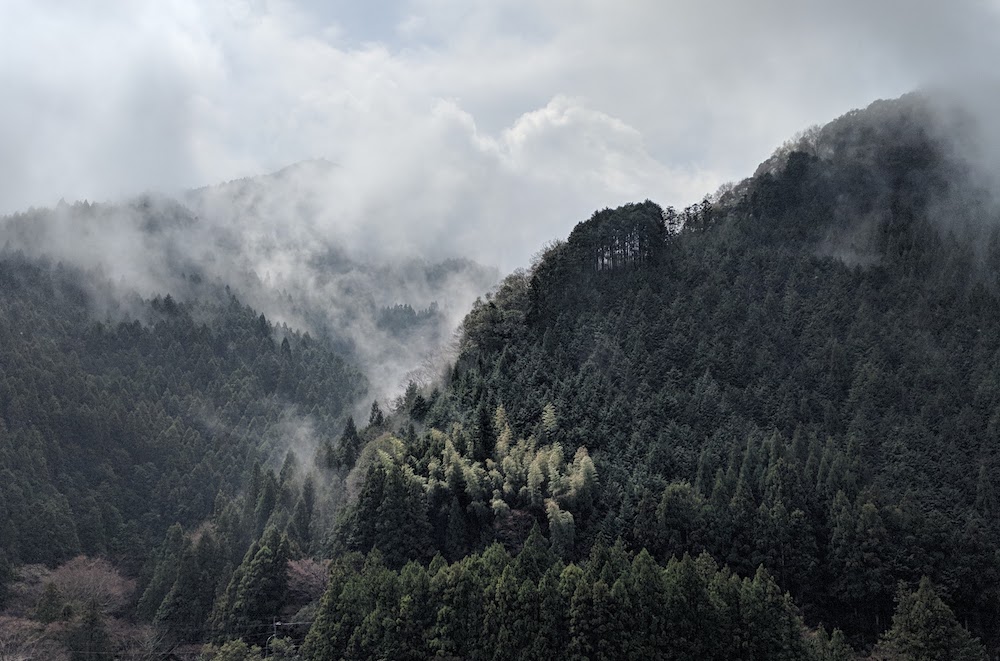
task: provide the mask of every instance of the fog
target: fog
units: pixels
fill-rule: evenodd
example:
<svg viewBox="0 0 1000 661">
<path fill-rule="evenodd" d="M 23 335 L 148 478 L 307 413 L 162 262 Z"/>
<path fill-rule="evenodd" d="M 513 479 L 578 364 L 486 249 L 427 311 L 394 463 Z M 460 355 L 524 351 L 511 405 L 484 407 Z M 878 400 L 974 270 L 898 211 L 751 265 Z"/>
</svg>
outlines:
<svg viewBox="0 0 1000 661">
<path fill-rule="evenodd" d="M 337 169 L 325 162 L 308 162 L 268 175 L 186 192 L 178 196 L 144 195 L 113 204 L 65 203 L 0 219 L 0 248 L 75 266 L 95 276 L 82 284 L 90 287 L 95 316 L 130 314 L 128 305 L 135 294 L 148 298 L 169 294 L 180 300 L 219 297 L 226 288 L 280 327 L 286 325 L 324 339 L 369 377 L 369 396 L 390 404 L 410 380 L 425 382 L 436 377 L 449 356 L 453 333 L 476 297 L 488 291 L 499 280 L 499 270 L 462 259 L 427 260 L 390 237 L 357 233 L 340 222 L 338 212 L 317 201 L 317 196 L 327 192 Z M 144 318 L 141 305 L 130 313 Z"/>
<path fill-rule="evenodd" d="M 502 274 L 527 263 L 546 242 L 564 236 L 595 209 L 647 198 L 680 208 L 746 176 L 790 135 L 881 97 L 894 97 L 915 88 L 948 89 L 941 98 L 966 107 L 961 142 L 984 187 L 1000 190 L 996 177 L 1000 140 L 993 117 L 999 98 L 991 69 L 999 54 L 997 3 L 882 2 L 629 2 L 400 0 L 372 5 L 304 0 L 173 1 L 154 3 L 11 0 L 0 5 L 0 214 L 55 206 L 29 231 L 24 217 L 3 235 L 11 246 L 92 268 L 145 295 L 181 290 L 190 273 L 229 284 L 274 321 L 333 336 L 366 365 L 379 396 L 388 397 L 447 340 L 468 306 Z M 402 334 L 378 326 L 380 309 L 400 303 L 421 311 L 437 303 L 436 323 Z M 952 115 L 942 111 L 941 131 L 948 133 Z M 80 200 L 102 202 L 95 209 L 73 204 Z"/>
<path fill-rule="evenodd" d="M 979 2 L 863 2 L 609 2 L 400 0 L 371 7 L 344 2 L 261 0 L 72 3 L 61 0 L 13 0 L 0 8 L 0 79 L 6 100 L 0 109 L 0 213 L 80 199 L 113 200 L 149 190 L 169 193 L 277 170 L 302 160 L 324 158 L 339 168 L 321 205 L 335 210 L 354 241 L 405 248 L 429 259 L 461 255 L 506 270 L 525 265 L 543 242 L 563 235 L 596 208 L 647 198 L 680 207 L 749 172 L 790 134 L 872 101 L 945 80 L 982 78 L 996 60 L 998 17 L 994 4 Z"/>
</svg>

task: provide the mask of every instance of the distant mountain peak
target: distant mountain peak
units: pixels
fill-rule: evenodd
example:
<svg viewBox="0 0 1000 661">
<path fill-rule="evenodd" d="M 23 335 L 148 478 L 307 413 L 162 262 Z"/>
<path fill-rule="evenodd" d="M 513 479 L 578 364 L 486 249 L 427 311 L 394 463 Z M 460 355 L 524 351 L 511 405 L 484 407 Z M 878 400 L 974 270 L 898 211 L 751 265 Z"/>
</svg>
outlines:
<svg viewBox="0 0 1000 661">
<path fill-rule="evenodd" d="M 326 175 L 336 170 L 339 166 L 325 158 L 321 157 L 320 158 L 308 159 L 296 162 L 286 166 L 266 176 L 276 178 L 305 174 L 314 175 Z"/>
</svg>

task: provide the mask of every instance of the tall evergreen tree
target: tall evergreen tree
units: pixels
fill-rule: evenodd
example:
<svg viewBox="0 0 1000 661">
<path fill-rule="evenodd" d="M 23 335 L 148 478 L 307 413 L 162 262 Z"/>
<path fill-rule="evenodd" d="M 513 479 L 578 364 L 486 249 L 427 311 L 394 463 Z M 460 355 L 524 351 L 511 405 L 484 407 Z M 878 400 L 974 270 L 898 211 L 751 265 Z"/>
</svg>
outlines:
<svg viewBox="0 0 1000 661">
<path fill-rule="evenodd" d="M 917 591 L 909 592 L 901 585 L 897 598 L 897 607 L 892 619 L 892 626 L 882 637 L 876 652 L 890 658 L 894 656 L 921 661 L 944 659 L 959 661 L 977 661 L 987 658 L 982 646 L 956 619 L 951 609 L 940 599 L 927 576 L 921 579 Z"/>
</svg>

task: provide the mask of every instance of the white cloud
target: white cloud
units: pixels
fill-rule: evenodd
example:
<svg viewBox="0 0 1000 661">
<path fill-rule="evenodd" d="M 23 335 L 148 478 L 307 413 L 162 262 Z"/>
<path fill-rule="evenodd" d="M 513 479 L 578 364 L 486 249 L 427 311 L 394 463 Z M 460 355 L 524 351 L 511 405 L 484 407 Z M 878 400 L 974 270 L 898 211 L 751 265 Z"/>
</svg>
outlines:
<svg viewBox="0 0 1000 661">
<path fill-rule="evenodd" d="M 889 2 L 661 2 L 413 0 L 379 4 L 236 0 L 214 3 L 180 0 L 149 3 L 118 1 L 10 0 L 0 7 L 0 146 L 0 213 L 65 198 L 112 198 L 147 189 L 174 189 L 270 171 L 304 158 L 326 157 L 339 166 L 324 187 L 323 212 L 308 232 L 342 235 L 359 249 L 417 250 L 433 255 L 462 253 L 508 268 L 522 264 L 546 240 L 564 235 L 595 208 L 648 197 L 664 204 L 685 204 L 748 172 L 788 135 L 859 105 L 959 71 L 981 75 L 995 55 L 996 12 L 979 3 Z"/>
</svg>

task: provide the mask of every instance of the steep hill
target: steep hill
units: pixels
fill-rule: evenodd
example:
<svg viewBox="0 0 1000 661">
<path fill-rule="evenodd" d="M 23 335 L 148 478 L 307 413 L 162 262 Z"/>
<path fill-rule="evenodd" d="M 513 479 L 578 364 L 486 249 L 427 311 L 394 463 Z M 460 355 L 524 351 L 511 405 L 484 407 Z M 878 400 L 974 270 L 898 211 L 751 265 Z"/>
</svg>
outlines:
<svg viewBox="0 0 1000 661">
<path fill-rule="evenodd" d="M 705 551 L 745 577 L 764 565 L 801 606 L 807 622 L 844 628 L 863 646 L 890 626 L 898 582 L 913 586 L 927 575 L 973 632 L 996 644 L 1000 587 L 998 507 L 993 484 L 998 460 L 1000 321 L 1000 216 L 967 164 L 958 157 L 926 98 L 913 95 L 849 114 L 781 149 L 753 177 L 679 213 L 648 202 L 595 213 L 527 271 L 512 274 L 466 317 L 460 355 L 444 390 L 409 406 L 413 422 L 435 428 L 399 452 L 396 461 L 425 481 L 433 543 L 452 558 L 507 537 L 521 516 L 539 521 L 563 560 L 574 561 L 619 538 L 635 552 L 645 548 L 658 560 Z M 368 519 L 360 515 L 354 525 L 353 548 L 381 547 L 377 531 L 367 537 Z M 593 460 L 595 486 L 582 498 L 579 447 Z"/>
<path fill-rule="evenodd" d="M 366 388 L 365 378 L 322 343 L 286 327 L 276 326 L 229 294 L 213 301 L 177 302 L 170 295 L 149 300 L 136 297 L 106 310 L 106 316 L 94 318 L 100 285 L 110 301 L 112 285 L 77 270 L 8 254 L 0 258 L 0 466 L 0 552 L 17 563 L 60 563 L 78 554 L 105 555 L 136 571 L 173 522 L 194 526 L 212 514 L 219 496 L 239 491 L 255 462 L 279 466 L 292 446 L 293 430 L 307 426 L 317 435 L 335 435 Z"/>
<path fill-rule="evenodd" d="M 976 127 L 928 96 L 911 95 L 852 112 L 783 146 L 749 178 L 679 212 L 648 201 L 599 211 L 471 306 L 444 376 L 412 380 L 391 408 L 373 403 L 359 426 L 352 417 L 369 381 L 404 375 L 441 336 L 449 311 L 442 293 L 475 290 L 487 272 L 467 262 L 365 262 L 324 233 L 322 195 L 296 192 L 303 181 L 322 181 L 334 166 L 321 162 L 189 194 L 180 201 L 145 197 L 127 208 L 80 205 L 14 216 L 1 227 L 9 247 L 0 260 L 0 533 L 0 585 L 9 585 L 8 615 L 22 629 L 69 650 L 76 635 L 102 640 L 101 654 L 123 650 L 125 624 L 145 623 L 151 648 L 181 654 L 207 644 L 204 659 L 254 658 L 253 644 L 283 658 L 570 658 L 771 659 L 932 658 L 979 659 L 1000 649 L 1000 509 L 994 481 L 1000 450 L 1000 216 L 987 174 L 966 151 Z M 87 607 L 70 579 L 87 569 L 115 588 L 113 597 Z M 145 259 L 116 265 L 102 257 L 111 227 Z M 64 562 L 77 551 L 112 560 L 114 568 L 86 558 Z M 302 225 L 273 226 L 291 208 Z"/>
<path fill-rule="evenodd" d="M 366 225 L 357 227 L 344 220 L 329 190 L 338 169 L 323 161 L 298 163 L 273 174 L 239 180 L 174 195 L 147 194 L 120 203 L 61 203 L 53 209 L 33 209 L 0 220 L 0 247 L 97 273 L 117 286 L 116 298 L 135 293 L 147 298 L 171 294 L 177 301 L 198 300 L 209 290 L 230 288 L 240 299 L 271 319 L 309 333 L 323 340 L 366 373 L 373 396 L 384 400 L 397 397 L 409 378 L 426 379 L 426 364 L 433 362 L 476 297 L 498 282 L 498 271 L 454 255 L 415 255 L 407 245 L 404 231 L 392 242 L 374 238 L 390 231 L 393 220 L 374 213 Z"/>
</svg>

